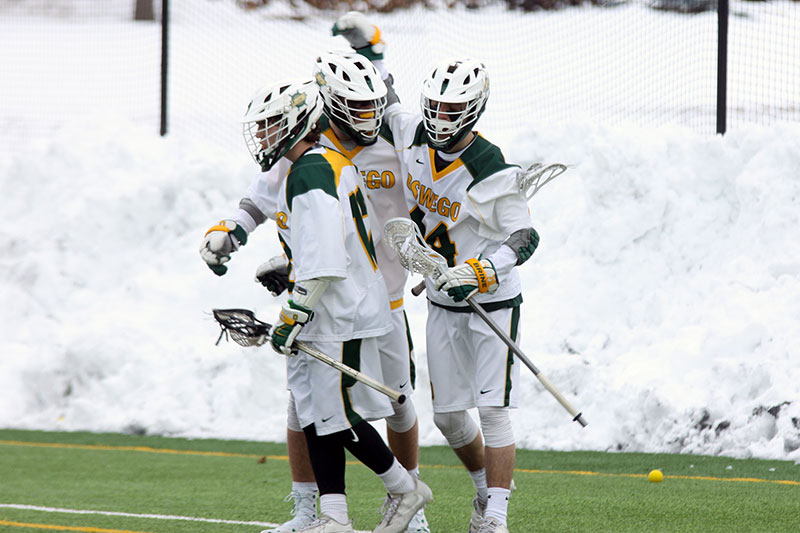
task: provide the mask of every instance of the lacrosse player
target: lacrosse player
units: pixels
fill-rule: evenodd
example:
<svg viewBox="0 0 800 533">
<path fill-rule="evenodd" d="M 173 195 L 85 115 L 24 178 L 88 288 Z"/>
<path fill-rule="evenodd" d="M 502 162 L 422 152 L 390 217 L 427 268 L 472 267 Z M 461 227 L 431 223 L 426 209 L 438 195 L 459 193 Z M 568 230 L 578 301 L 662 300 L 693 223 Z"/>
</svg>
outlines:
<svg viewBox="0 0 800 533">
<path fill-rule="evenodd" d="M 324 101 L 324 114 L 320 121 L 321 144 L 344 154 L 361 169 L 367 198 L 371 204 L 369 217 L 377 219 L 375 226 L 381 228 L 386 219 L 407 214 L 397 158 L 388 128 L 382 126 L 387 90 L 373 64 L 357 53 L 345 52 L 323 54 L 315 60 L 314 75 Z M 418 458 L 418 422 L 411 397 L 414 381 L 413 348 L 403 305 L 403 294 L 408 272 L 399 265 L 394 254 L 382 240 L 382 231 L 377 231 L 375 245 L 376 257 L 388 289 L 393 327 L 392 331 L 378 338 L 383 382 L 407 396 L 403 404 L 392 401 L 393 413 L 386 418 L 386 431 L 390 447 L 402 465 L 415 477 L 419 477 Z M 293 518 L 270 532 L 281 533 L 296 531 L 316 518 L 317 490 L 302 430 L 298 421 L 294 396 L 290 394 L 288 413 L 287 444 L 292 475 L 292 491 L 288 498 L 294 500 Z M 237 213 L 226 222 L 240 233 L 246 241 L 247 235 L 268 218 L 275 219 L 277 195 L 289 164 L 285 158 L 253 182 Z M 255 277 L 276 296 L 290 285 L 285 256 L 277 256 L 260 266 Z M 206 236 L 201 252 L 213 271 L 224 274 L 233 247 L 218 256 L 209 251 L 212 232 Z M 424 511 L 420 509 L 409 524 L 407 533 L 430 533 Z M 224 245 L 231 239 L 222 239 Z"/>
<path fill-rule="evenodd" d="M 422 115 L 405 112 L 398 103 L 388 106 L 386 115 L 400 158 L 410 218 L 417 224 L 427 244 L 447 260 L 449 269 L 435 279 L 427 278 L 428 319 L 426 329 L 427 358 L 433 398 L 434 421 L 472 477 L 476 490 L 469 527 L 470 533 L 508 533 L 507 510 L 515 458 L 515 442 L 508 409 L 516 407 L 520 365 L 506 345 L 464 301 L 473 297 L 514 341 L 519 339 L 521 286 L 516 267 L 523 264 L 535 251 L 539 238 L 531 223 L 526 198 L 520 194 L 517 182 L 518 167 L 506 163 L 500 149 L 472 130 L 485 108 L 489 93 L 489 77 L 483 64 L 470 58 L 443 62 L 431 70 L 422 87 L 421 104 Z M 375 51 L 372 43 L 381 32 L 360 13 L 352 12 L 340 17 L 335 26 L 357 51 L 373 57 Z M 466 411 L 477 407 L 480 420 L 480 429 Z M 382 60 L 375 64 L 386 77 Z"/>
<path fill-rule="evenodd" d="M 361 187 L 362 179 L 352 162 L 339 152 L 319 146 L 323 100 L 316 81 L 282 83 L 259 92 L 252 100 L 244 119 L 245 139 L 253 157 L 265 173 L 282 161 L 287 174 L 269 184 L 277 190 L 276 218 L 293 286 L 292 297 L 283 306 L 279 322 L 272 328 L 270 341 L 274 349 L 288 356 L 287 372 L 297 426 L 303 431 L 320 497 L 320 518 L 297 530 L 309 533 L 338 533 L 355 531 L 348 517 L 344 486 L 345 448 L 380 476 L 388 492 L 383 518 L 374 532 L 403 533 L 418 511 L 433 499 L 429 488 L 403 467 L 367 420 L 390 417 L 394 412 L 388 399 L 366 386 L 296 351 L 295 340 L 301 340 L 368 375 L 381 375 L 378 338 L 393 330 L 386 287 L 377 264 L 367 206 Z M 233 241 L 240 226 L 234 222 L 214 229 L 223 233 L 227 227 Z M 211 255 L 211 245 L 203 247 Z"/>
<path fill-rule="evenodd" d="M 334 148 L 351 159 L 361 172 L 374 226 L 377 230 L 375 247 L 378 264 L 387 286 L 393 325 L 392 331 L 378 339 L 384 382 L 407 396 L 407 400 L 402 404 L 392 401 L 393 414 L 386 418 L 387 439 L 393 452 L 413 476 L 419 477 L 418 458 L 418 421 L 411 397 L 415 375 L 412 343 L 403 303 L 404 288 L 409 274 L 398 262 L 394 253 L 384 242 L 382 228 L 385 221 L 406 212 L 399 162 L 390 131 L 382 124 L 388 92 L 378 72 L 370 61 L 356 53 L 330 53 L 321 55 L 315 62 L 314 75 L 323 98 L 325 114 L 321 121 L 322 136 L 320 144 Z M 419 510 L 409 525 L 408 533 L 430 533 L 423 510 Z"/>
</svg>

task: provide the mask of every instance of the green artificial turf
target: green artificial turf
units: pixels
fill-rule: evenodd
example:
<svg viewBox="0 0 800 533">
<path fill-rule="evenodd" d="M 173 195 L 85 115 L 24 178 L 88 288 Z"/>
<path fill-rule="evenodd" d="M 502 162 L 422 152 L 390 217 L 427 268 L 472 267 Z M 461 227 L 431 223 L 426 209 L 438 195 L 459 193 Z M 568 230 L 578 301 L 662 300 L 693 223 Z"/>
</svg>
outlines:
<svg viewBox="0 0 800 533">
<path fill-rule="evenodd" d="M 116 532 L 259 532 L 269 524 L 289 519 L 290 504 L 283 501 L 291 486 L 285 444 L 241 441 L 178 439 L 132 435 L 0 430 L 0 532 L 19 532 L 41 530 L 57 531 Z M 800 466 L 788 461 L 741 460 L 705 456 L 586 452 L 546 452 L 518 450 L 515 477 L 516 487 L 509 506 L 509 526 L 511 533 L 546 532 L 800 532 Z M 474 491 L 471 480 L 448 447 L 426 447 L 421 450 L 421 476 L 432 487 L 435 499 L 426 512 L 433 533 L 465 533 Z M 378 513 L 384 494 L 376 475 L 352 459 L 347 471 L 348 503 L 357 530 L 371 530 L 379 521 Z M 662 483 L 649 483 L 647 473 L 657 467 L 666 475 Z M 96 510 L 137 515 L 133 516 L 70 513 L 64 510 Z"/>
</svg>

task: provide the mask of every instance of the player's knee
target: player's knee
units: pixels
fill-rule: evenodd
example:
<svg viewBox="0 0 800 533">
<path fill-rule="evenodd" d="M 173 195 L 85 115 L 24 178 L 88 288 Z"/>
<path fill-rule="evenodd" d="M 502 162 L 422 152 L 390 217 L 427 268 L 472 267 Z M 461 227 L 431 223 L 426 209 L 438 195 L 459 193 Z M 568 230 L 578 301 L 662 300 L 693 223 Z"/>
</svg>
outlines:
<svg viewBox="0 0 800 533">
<path fill-rule="evenodd" d="M 509 408 L 505 407 L 480 407 L 478 408 L 484 440 L 486 447 L 499 448 L 509 446 L 515 444 L 514 436 L 509 414 Z"/>
<path fill-rule="evenodd" d="M 411 398 L 408 396 L 403 404 L 394 401 L 390 402 L 395 412 L 385 419 L 388 428 L 397 433 L 404 433 L 412 429 L 417 420 L 415 409 Z"/>
<path fill-rule="evenodd" d="M 457 449 L 465 446 L 473 442 L 479 433 L 479 429 L 477 425 L 466 411 L 455 411 L 457 412 L 434 413 L 434 423 L 448 442 L 452 448 Z"/>
<path fill-rule="evenodd" d="M 294 396 L 290 392 L 288 405 L 287 410 L 287 428 L 292 431 L 299 432 L 303 431 L 300 425 L 299 418 L 297 412 Z"/>
</svg>

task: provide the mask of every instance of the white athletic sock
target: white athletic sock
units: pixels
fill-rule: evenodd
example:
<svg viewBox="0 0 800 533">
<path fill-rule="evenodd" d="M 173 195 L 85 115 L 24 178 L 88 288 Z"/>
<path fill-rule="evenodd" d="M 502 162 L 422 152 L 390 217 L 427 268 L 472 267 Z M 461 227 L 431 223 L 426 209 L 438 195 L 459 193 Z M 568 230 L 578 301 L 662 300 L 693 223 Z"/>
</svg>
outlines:
<svg viewBox="0 0 800 533">
<path fill-rule="evenodd" d="M 469 474 L 473 481 L 476 488 L 478 498 L 481 503 L 486 503 L 488 496 L 487 485 L 486 472 L 485 468 L 474 471 L 469 471 Z"/>
<path fill-rule="evenodd" d="M 507 511 L 509 499 L 511 491 L 508 489 L 497 487 L 490 487 L 488 490 L 488 501 L 486 510 L 484 516 L 492 516 L 498 519 L 502 524 L 507 525 Z"/>
<path fill-rule="evenodd" d="M 345 494 L 325 494 L 320 497 L 320 510 L 321 514 L 325 514 L 343 525 L 349 523 L 347 502 Z"/>
<path fill-rule="evenodd" d="M 391 467 L 384 473 L 378 476 L 383 482 L 388 493 L 407 493 L 413 491 L 416 486 L 415 480 L 396 458 Z"/>
<path fill-rule="evenodd" d="M 292 481 L 292 491 L 294 491 L 305 494 L 318 491 L 318 488 L 316 482 L 296 482 Z"/>
<path fill-rule="evenodd" d="M 420 467 L 416 467 L 408 470 L 409 474 L 416 479 L 421 479 L 419 468 Z"/>
</svg>

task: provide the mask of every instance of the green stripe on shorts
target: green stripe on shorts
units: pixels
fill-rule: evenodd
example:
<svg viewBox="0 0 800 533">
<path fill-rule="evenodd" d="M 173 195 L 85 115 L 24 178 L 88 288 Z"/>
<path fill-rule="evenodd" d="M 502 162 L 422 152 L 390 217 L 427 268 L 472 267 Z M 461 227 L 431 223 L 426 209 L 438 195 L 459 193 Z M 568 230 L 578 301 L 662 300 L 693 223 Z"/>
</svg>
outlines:
<svg viewBox="0 0 800 533">
<path fill-rule="evenodd" d="M 364 420 L 353 408 L 350 398 L 349 390 L 357 381 L 349 375 L 341 374 L 341 392 L 346 416 L 351 425 L 355 425 Z M 361 339 L 354 339 L 349 341 L 345 341 L 342 346 L 342 362 L 346 365 L 360 372 L 360 359 Z"/>
<path fill-rule="evenodd" d="M 507 353 L 506 374 L 506 381 L 504 401 L 504 406 L 510 406 L 510 397 L 512 385 L 511 380 L 511 367 L 514 361 L 514 352 L 509 348 Z M 520 307 L 518 306 L 513 308 L 512 312 L 510 332 L 509 335 L 512 340 L 516 342 L 518 334 L 518 329 L 520 317 Z"/>
</svg>

